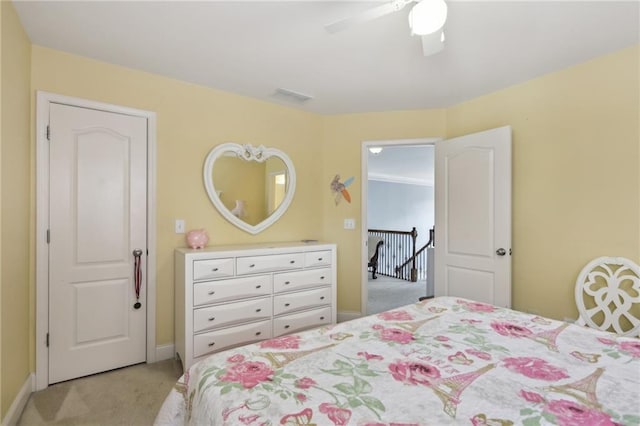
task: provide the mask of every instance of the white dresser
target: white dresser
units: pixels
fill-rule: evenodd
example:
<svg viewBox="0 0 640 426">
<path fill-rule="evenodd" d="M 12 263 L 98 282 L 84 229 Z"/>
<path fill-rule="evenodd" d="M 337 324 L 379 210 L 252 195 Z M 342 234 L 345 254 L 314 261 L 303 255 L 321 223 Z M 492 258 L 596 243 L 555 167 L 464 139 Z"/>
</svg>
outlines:
<svg viewBox="0 0 640 426">
<path fill-rule="evenodd" d="M 215 246 L 200 250 L 175 249 L 175 346 L 185 371 L 196 361 L 213 352 L 326 324 L 336 323 L 336 244 L 295 242 L 251 245 Z"/>
</svg>

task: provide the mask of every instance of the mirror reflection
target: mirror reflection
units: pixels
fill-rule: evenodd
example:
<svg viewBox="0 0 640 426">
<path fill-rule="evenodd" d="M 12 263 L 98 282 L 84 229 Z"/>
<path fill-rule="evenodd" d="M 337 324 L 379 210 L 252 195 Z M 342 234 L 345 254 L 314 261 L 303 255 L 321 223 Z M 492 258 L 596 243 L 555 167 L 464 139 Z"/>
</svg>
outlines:
<svg viewBox="0 0 640 426">
<path fill-rule="evenodd" d="M 215 160 L 212 171 L 212 180 L 215 191 L 221 203 L 237 218 L 250 225 L 256 225 L 262 222 L 271 215 L 284 202 L 289 182 L 287 166 L 280 157 L 269 157 L 264 162 L 250 161 L 238 157 L 235 152 L 229 151 L 224 153 Z"/>
</svg>

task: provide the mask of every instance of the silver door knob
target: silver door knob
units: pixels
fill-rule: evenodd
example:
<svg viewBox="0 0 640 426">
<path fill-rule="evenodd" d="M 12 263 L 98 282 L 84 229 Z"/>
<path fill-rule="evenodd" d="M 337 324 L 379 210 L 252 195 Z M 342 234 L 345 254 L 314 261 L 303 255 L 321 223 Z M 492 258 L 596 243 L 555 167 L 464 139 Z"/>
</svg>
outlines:
<svg viewBox="0 0 640 426">
<path fill-rule="evenodd" d="M 506 250 L 503 248 L 498 248 L 500 249 L 496 250 L 496 254 L 499 256 L 505 256 L 506 254 Z"/>
</svg>

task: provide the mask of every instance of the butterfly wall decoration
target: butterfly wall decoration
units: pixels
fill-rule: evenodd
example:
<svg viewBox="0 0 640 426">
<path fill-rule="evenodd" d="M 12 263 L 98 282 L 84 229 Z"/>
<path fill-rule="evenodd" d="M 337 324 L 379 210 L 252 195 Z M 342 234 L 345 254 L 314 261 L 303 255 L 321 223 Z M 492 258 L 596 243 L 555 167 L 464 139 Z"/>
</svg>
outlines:
<svg viewBox="0 0 640 426">
<path fill-rule="evenodd" d="M 343 198 L 349 203 L 351 202 L 351 196 L 348 191 L 347 187 L 352 184 L 355 179 L 353 176 L 347 179 L 343 182 L 340 182 L 340 175 L 337 173 L 331 182 L 330 187 L 332 193 L 334 194 L 335 203 L 337 206 Z"/>
</svg>

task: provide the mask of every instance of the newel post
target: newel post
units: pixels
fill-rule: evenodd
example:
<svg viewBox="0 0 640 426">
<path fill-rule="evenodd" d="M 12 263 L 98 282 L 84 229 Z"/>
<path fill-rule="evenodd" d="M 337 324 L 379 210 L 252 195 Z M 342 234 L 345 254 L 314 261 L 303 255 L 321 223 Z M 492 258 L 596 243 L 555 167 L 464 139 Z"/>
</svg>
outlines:
<svg viewBox="0 0 640 426">
<path fill-rule="evenodd" d="M 415 227 L 413 227 L 411 232 L 412 244 L 412 259 L 411 278 L 411 282 L 416 282 L 417 280 L 418 272 L 416 266 L 416 246 L 418 233 Z"/>
</svg>

